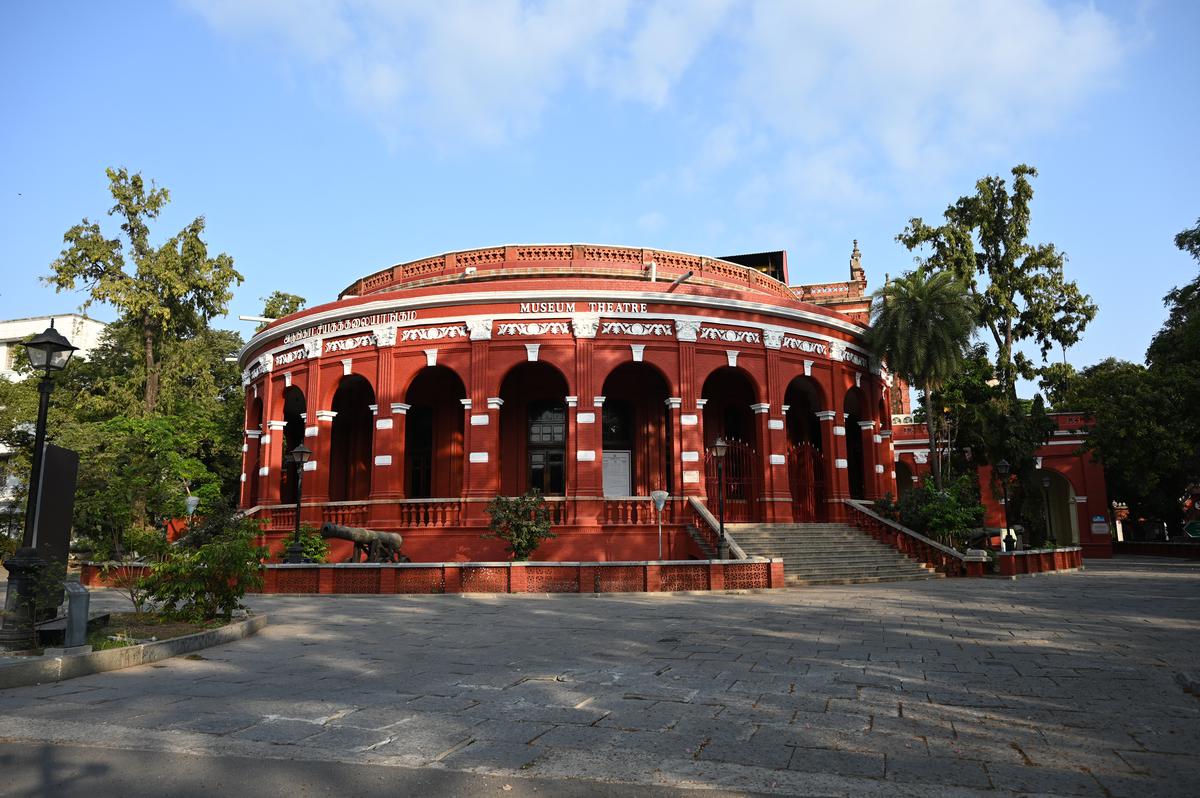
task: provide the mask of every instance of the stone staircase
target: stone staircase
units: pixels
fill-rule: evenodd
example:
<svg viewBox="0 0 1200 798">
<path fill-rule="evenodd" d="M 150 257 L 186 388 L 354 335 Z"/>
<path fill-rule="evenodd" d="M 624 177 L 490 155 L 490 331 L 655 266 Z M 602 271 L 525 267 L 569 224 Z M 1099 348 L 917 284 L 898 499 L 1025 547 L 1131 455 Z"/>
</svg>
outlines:
<svg viewBox="0 0 1200 798">
<path fill-rule="evenodd" d="M 908 557 L 852 526 L 835 523 L 794 523 L 772 524 L 741 523 L 726 525 L 727 534 L 734 539 L 749 556 L 783 557 L 787 584 L 794 586 L 878 582 L 938 578 L 944 576 L 929 567 Z"/>
</svg>

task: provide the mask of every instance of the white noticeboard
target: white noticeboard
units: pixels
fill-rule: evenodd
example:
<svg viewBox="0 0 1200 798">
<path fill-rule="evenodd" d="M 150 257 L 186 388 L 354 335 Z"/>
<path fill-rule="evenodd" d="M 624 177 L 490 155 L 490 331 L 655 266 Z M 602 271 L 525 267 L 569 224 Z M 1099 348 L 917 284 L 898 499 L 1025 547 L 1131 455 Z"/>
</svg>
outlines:
<svg viewBox="0 0 1200 798">
<path fill-rule="evenodd" d="M 603 479 L 603 492 L 605 496 L 618 496 L 622 497 L 631 495 L 631 450 L 604 450 L 602 467 Z"/>
</svg>

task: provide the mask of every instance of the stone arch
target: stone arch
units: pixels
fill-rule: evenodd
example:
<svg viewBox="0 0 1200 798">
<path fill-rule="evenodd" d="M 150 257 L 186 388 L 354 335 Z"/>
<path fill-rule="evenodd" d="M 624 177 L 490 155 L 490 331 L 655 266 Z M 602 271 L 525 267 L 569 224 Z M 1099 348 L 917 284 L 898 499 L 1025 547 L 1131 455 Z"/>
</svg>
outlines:
<svg viewBox="0 0 1200 798">
<path fill-rule="evenodd" d="M 363 500 L 369 498 L 373 465 L 373 446 L 375 393 L 369 381 L 360 375 L 350 374 L 341 379 L 333 396 L 331 408 L 333 412 L 330 434 L 329 501 L 346 501 Z"/>
<path fill-rule="evenodd" d="M 866 499 L 868 487 L 871 483 L 871 476 L 866 473 L 867 461 L 860 422 L 868 421 L 869 405 L 861 388 L 855 387 L 847 391 L 843 405 L 843 422 L 846 440 L 848 478 L 850 497 L 857 499 Z"/>
<path fill-rule="evenodd" d="M 609 468 L 601 468 L 608 481 L 603 487 L 603 495 L 648 495 L 652 490 L 662 489 L 675 494 L 674 464 L 671 457 L 671 426 L 670 411 L 666 405 L 670 389 L 666 376 L 656 366 L 639 362 L 626 362 L 613 369 L 603 383 L 602 394 L 605 398 L 604 405 L 596 410 L 601 426 L 602 458 L 609 461 Z M 620 482 L 628 462 L 627 487 L 622 489 L 616 483 Z"/>
<path fill-rule="evenodd" d="M 285 504 L 294 504 L 296 500 L 296 480 L 295 467 L 291 462 L 288 454 L 305 440 L 305 434 L 307 414 L 307 401 L 304 393 L 298 386 L 292 385 L 285 388 L 283 394 L 283 403 L 284 427 L 282 431 L 282 466 L 280 470 L 280 501 Z"/>
<path fill-rule="evenodd" d="M 787 451 L 788 483 L 792 501 L 793 520 L 801 522 L 817 521 L 824 518 L 826 505 L 826 471 L 821 430 L 817 412 L 824 409 L 824 397 L 819 384 L 811 377 L 797 376 L 788 385 L 784 394 L 784 403 L 787 407 L 785 418 L 785 427 L 788 443 Z"/>
<path fill-rule="evenodd" d="M 568 410 L 565 399 L 568 389 L 568 380 L 558 368 L 544 361 L 526 361 L 511 368 L 501 382 L 499 396 L 503 403 L 500 408 L 500 445 L 498 453 L 501 491 L 505 495 L 519 495 L 534 487 L 549 495 L 565 495 L 570 468 L 568 432 L 569 425 Z"/>
<path fill-rule="evenodd" d="M 732 367 L 721 367 L 711 372 L 702 385 L 706 478 L 706 492 L 712 507 L 721 494 L 720 470 L 724 471 L 724 504 L 726 521 L 755 521 L 759 516 L 759 498 L 761 482 L 760 441 L 754 412 L 751 406 L 757 402 L 758 394 L 753 379 L 745 370 Z M 720 469 L 711 447 L 719 436 L 729 445 Z"/>
<path fill-rule="evenodd" d="M 406 412 L 404 450 L 405 454 L 404 471 L 405 495 L 409 498 L 430 498 L 457 497 L 461 495 L 463 480 L 464 414 L 462 402 L 467 396 L 463 382 L 454 370 L 445 366 L 429 366 L 418 371 L 407 387 L 404 401 L 409 407 Z"/>
</svg>

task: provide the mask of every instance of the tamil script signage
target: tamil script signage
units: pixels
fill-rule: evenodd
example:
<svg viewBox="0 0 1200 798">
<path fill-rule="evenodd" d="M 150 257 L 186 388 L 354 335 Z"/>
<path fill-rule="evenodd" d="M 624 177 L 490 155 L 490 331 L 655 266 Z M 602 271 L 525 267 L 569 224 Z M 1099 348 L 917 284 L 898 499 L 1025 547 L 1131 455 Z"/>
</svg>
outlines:
<svg viewBox="0 0 1200 798">
<path fill-rule="evenodd" d="M 289 333 L 284 338 L 284 344 L 292 343 L 306 338 L 317 337 L 340 333 L 351 332 L 363 329 L 416 320 L 416 311 L 410 310 L 368 315 L 352 318 L 333 321 Z"/>
</svg>

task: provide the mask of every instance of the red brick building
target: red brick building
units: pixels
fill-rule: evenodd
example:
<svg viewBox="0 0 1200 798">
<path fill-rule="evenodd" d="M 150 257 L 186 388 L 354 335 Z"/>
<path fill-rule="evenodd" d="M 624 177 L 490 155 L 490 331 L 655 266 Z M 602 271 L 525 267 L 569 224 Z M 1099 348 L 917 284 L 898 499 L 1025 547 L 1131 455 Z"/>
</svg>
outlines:
<svg viewBox="0 0 1200 798">
<path fill-rule="evenodd" d="M 302 441 L 315 453 L 304 471 L 302 517 L 315 525 L 325 520 L 400 532 L 413 561 L 502 559 L 500 542 L 481 539 L 487 500 L 537 487 L 551 500 L 558 537 L 538 551 L 543 559 L 601 560 L 654 558 L 658 543 L 648 493 L 661 488 L 673 495 L 663 518 L 671 557 L 699 553 L 683 527 L 691 519 L 690 496 L 716 511 L 719 490 L 713 444 L 720 437 L 730 445 L 724 459 L 726 520 L 801 521 L 840 517 L 843 497 L 875 498 L 896 492 L 890 436 L 894 406 L 891 380 L 862 344 L 869 299 L 856 245 L 849 282 L 789 288 L 785 252 L 714 258 L 645 249 L 583 245 L 502 246 L 454 253 L 397 265 L 355 281 L 334 301 L 278 320 L 253 337 L 240 356 L 246 394 L 242 504 L 282 533 L 294 523 L 295 477 L 284 456 Z"/>
</svg>

